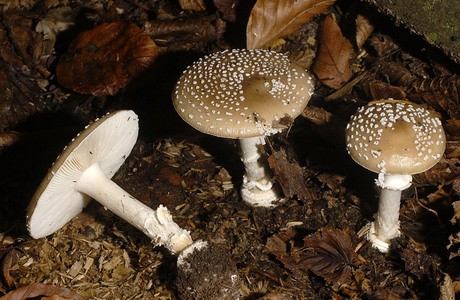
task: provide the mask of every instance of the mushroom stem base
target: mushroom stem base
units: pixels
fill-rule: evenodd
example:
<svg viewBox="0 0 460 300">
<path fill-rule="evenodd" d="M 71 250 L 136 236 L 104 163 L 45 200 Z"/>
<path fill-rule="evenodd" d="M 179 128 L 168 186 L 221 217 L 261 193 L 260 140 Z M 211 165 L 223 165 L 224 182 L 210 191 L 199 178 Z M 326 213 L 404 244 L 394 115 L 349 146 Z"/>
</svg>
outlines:
<svg viewBox="0 0 460 300">
<path fill-rule="evenodd" d="M 382 188 L 380 196 L 378 211 L 375 217 L 375 221 L 372 222 L 368 237 L 372 244 L 382 252 L 386 253 L 389 249 L 391 239 L 400 236 L 399 225 L 399 215 L 401 195 L 402 191 L 410 186 L 412 177 L 409 175 L 386 175 L 380 174 L 376 184 Z"/>
<path fill-rule="evenodd" d="M 243 185 L 241 189 L 241 194 L 243 201 L 247 203 L 252 206 L 265 207 L 276 207 L 278 202 L 282 202 L 283 199 L 280 199 L 279 195 L 275 188 L 271 182 L 267 180 L 255 181 L 248 181 L 247 176 L 243 176 Z"/>
<path fill-rule="evenodd" d="M 121 188 L 104 174 L 97 162 L 84 171 L 79 179 L 76 183 L 76 189 L 80 192 L 88 195 L 112 212 L 143 232 L 149 237 L 158 245 L 163 245 L 173 254 L 180 252 L 193 242 L 188 231 L 181 228 L 174 222 L 168 209 L 160 204 L 156 211 L 143 204 Z"/>
</svg>

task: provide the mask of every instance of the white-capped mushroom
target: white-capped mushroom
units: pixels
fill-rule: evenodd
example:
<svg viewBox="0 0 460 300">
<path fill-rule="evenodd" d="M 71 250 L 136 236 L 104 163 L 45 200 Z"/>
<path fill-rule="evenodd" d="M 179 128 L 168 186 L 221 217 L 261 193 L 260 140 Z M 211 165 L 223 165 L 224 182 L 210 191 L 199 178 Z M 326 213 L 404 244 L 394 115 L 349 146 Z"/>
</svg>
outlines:
<svg viewBox="0 0 460 300">
<path fill-rule="evenodd" d="M 68 145 L 57 159 L 50 169 L 34 195 L 29 206 L 27 216 L 27 225 L 30 235 L 34 238 L 41 238 L 53 233 L 82 211 L 92 198 L 114 213 L 146 234 L 158 245 L 163 245 L 173 254 L 180 252 L 193 243 L 189 232 L 181 228 L 174 222 L 170 213 L 167 208 L 161 205 L 155 210 L 143 204 L 125 191 L 110 179 L 123 163 L 130 153 L 136 141 L 138 134 L 138 117 L 133 111 L 123 110 L 105 116 L 88 126 Z"/>
<path fill-rule="evenodd" d="M 412 175 L 426 171 L 435 165 L 441 158 L 444 152 L 446 144 L 446 137 L 440 120 L 429 111 L 421 106 L 407 101 L 397 100 L 381 100 L 372 102 L 360 108 L 352 117 L 346 128 L 346 140 L 348 153 L 360 165 L 374 172 L 379 173 L 376 183 L 381 189 L 378 211 L 370 228 L 368 236 L 373 245 L 382 252 L 387 252 L 389 248 L 391 239 L 399 236 L 399 215 L 401 191 L 411 186 Z"/>
<path fill-rule="evenodd" d="M 239 276 L 237 275 L 235 263 L 226 255 L 216 258 L 210 255 L 214 250 L 224 253 L 223 247 L 207 241 L 199 241 L 193 242 L 189 232 L 181 228 L 174 222 L 168 209 L 161 204 L 155 211 L 134 198 L 110 179 L 127 158 L 136 142 L 138 134 L 138 117 L 132 110 L 121 110 L 105 116 L 86 127 L 64 150 L 50 169 L 34 195 L 29 206 L 27 216 L 27 225 L 30 235 L 35 238 L 41 238 L 53 233 L 82 211 L 92 198 L 114 213 L 146 234 L 157 245 L 162 245 L 172 254 L 178 255 L 178 274 L 182 275 L 178 284 L 189 292 L 195 290 L 200 299 L 226 299 L 233 300 L 239 298 Z M 202 292 L 201 279 L 207 281 L 207 293 Z M 219 263 L 221 268 L 213 269 L 208 267 Z M 207 262 L 199 258 L 209 256 Z M 199 270 L 196 275 L 194 270 Z"/>
<path fill-rule="evenodd" d="M 313 84 L 311 76 L 300 66 L 292 62 L 284 55 L 273 51 L 263 50 L 235 50 L 225 51 L 206 56 L 193 64 L 186 69 L 176 84 L 172 97 L 174 106 L 180 116 L 190 125 L 201 132 L 220 137 L 239 139 L 242 151 L 242 159 L 246 171 L 241 192 L 244 201 L 255 206 L 274 206 L 279 199 L 277 192 L 273 189 L 268 172 L 257 145 L 265 145 L 265 136 L 280 132 L 279 121 L 286 116 L 294 119 L 302 112 L 313 94 Z"/>
</svg>

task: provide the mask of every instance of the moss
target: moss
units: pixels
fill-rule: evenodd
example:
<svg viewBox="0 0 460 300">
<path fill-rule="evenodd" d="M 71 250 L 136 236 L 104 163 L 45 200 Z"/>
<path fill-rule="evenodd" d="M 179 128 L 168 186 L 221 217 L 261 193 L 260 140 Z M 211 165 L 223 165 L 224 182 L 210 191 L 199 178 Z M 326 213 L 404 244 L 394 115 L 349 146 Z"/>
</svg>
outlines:
<svg viewBox="0 0 460 300">
<path fill-rule="evenodd" d="M 401 22 L 411 29 L 425 38 L 429 42 L 440 48 L 445 52 L 449 54 L 458 61 L 460 61 L 460 24 L 459 20 L 460 10 L 460 5 L 458 5 L 458 0 L 375 0 L 368 2 L 373 2 L 384 8 L 388 11 L 395 17 L 397 22 Z"/>
</svg>

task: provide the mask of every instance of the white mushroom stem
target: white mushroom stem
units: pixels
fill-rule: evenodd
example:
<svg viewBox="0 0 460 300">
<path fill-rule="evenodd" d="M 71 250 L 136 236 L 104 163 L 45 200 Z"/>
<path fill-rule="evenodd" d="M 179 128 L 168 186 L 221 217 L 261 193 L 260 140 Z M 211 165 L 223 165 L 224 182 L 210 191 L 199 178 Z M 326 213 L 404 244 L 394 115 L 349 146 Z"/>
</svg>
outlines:
<svg viewBox="0 0 460 300">
<path fill-rule="evenodd" d="M 253 206 L 273 207 L 277 204 L 275 202 L 280 200 L 277 193 L 273 187 L 267 167 L 259 150 L 258 145 L 264 145 L 265 141 L 264 136 L 255 136 L 257 137 L 245 138 L 240 139 L 240 144 L 242 155 L 242 160 L 245 170 L 245 174 L 243 178 L 243 184 L 241 192 L 242 198 L 244 201 Z"/>
<path fill-rule="evenodd" d="M 244 165 L 246 174 L 245 175 L 248 181 L 253 182 L 251 181 L 257 182 L 269 179 L 269 176 L 266 169 L 266 165 L 261 161 L 262 157 L 258 145 L 265 145 L 265 141 L 264 136 L 255 136 L 257 137 L 245 138 L 240 139 L 240 144 L 242 155 L 242 161 Z"/>
<path fill-rule="evenodd" d="M 411 185 L 412 175 L 387 175 L 380 173 L 376 184 L 382 188 L 380 196 L 378 211 L 375 217 L 375 221 L 371 225 L 369 233 L 369 239 L 372 243 L 374 247 L 378 248 L 382 252 L 388 252 L 390 245 L 390 240 L 400 235 L 399 226 L 399 215 L 401 194 L 402 190 L 407 188 Z"/>
<path fill-rule="evenodd" d="M 121 188 L 104 174 L 98 163 L 95 163 L 85 170 L 76 183 L 76 190 L 90 196 L 109 210 L 140 230 L 153 240 L 156 244 L 165 246 L 173 255 L 180 252 L 193 243 L 190 235 L 188 231 L 181 228 L 174 222 L 170 213 L 167 208 L 161 205 L 155 210 L 143 204 Z"/>
</svg>

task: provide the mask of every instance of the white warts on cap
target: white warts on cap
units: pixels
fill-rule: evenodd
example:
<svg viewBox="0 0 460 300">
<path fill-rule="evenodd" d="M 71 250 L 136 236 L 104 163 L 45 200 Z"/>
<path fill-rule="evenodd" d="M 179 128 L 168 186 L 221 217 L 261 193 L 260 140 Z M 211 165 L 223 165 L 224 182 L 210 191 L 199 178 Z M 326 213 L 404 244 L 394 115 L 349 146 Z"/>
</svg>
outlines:
<svg viewBox="0 0 460 300">
<path fill-rule="evenodd" d="M 303 68 L 289 60 L 287 56 L 273 51 L 263 50 L 235 50 L 223 51 L 206 56 L 200 59 L 186 69 L 176 84 L 172 97 L 174 106 L 179 114 L 185 121 L 198 130 L 216 136 L 232 138 L 243 138 L 272 133 L 277 130 L 273 125 L 286 115 L 294 119 L 302 112 L 313 94 L 313 84 L 311 76 Z"/>
<path fill-rule="evenodd" d="M 446 140 L 441 121 L 428 110 L 419 105 L 405 101 L 395 100 L 381 100 L 371 102 L 367 105 L 360 108 L 352 117 L 346 129 L 346 140 L 348 152 L 355 161 L 364 167 L 377 173 L 392 174 L 413 174 L 426 171 L 440 160 L 444 152 Z"/>
</svg>

